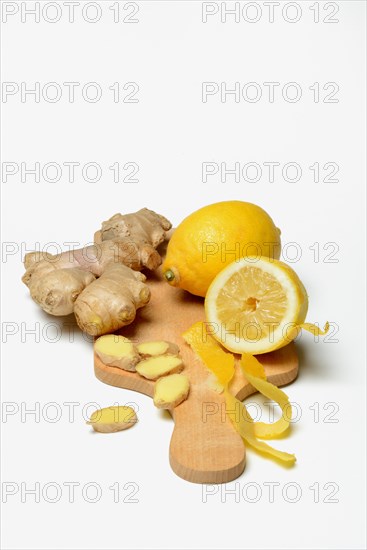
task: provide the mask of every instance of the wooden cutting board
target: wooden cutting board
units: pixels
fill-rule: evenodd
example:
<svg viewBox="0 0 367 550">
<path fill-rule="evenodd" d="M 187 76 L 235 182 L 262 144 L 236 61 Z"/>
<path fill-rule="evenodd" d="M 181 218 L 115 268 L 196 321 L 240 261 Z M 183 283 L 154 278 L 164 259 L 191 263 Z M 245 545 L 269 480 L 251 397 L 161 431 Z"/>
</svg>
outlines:
<svg viewBox="0 0 367 550">
<path fill-rule="evenodd" d="M 170 463 L 174 472 L 183 479 L 197 483 L 225 483 L 237 478 L 245 468 L 246 453 L 244 443 L 226 415 L 223 396 L 210 389 L 207 384 L 208 372 L 182 338 L 182 334 L 194 323 L 205 320 L 203 300 L 178 289 L 173 288 L 163 280 L 161 272 L 157 271 L 149 275 L 148 283 L 151 290 L 151 300 L 148 305 L 138 311 L 137 317 L 133 324 L 121 330 L 120 333 L 136 342 L 159 340 L 167 340 L 178 344 L 185 366 L 183 373 L 189 377 L 191 386 L 188 399 L 172 411 L 174 426 L 169 452 Z M 258 356 L 265 369 L 268 380 L 278 386 L 290 383 L 298 376 L 298 360 L 295 346 L 292 342 L 286 347 L 271 353 Z M 153 397 L 154 382 L 142 378 L 138 374 L 107 366 L 95 355 L 94 359 L 95 373 L 98 379 L 107 384 L 143 393 Z M 235 375 L 229 390 L 241 400 L 255 392 L 254 388 L 246 381 L 240 368 L 237 363 Z"/>
</svg>

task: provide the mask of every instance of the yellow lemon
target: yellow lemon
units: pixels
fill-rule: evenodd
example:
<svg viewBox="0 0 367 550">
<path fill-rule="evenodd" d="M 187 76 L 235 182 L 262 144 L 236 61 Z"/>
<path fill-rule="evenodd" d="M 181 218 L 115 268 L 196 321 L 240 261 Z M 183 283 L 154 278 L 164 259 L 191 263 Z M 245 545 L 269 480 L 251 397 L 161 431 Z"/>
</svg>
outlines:
<svg viewBox="0 0 367 550">
<path fill-rule="evenodd" d="M 195 295 L 205 296 L 209 286 L 215 277 L 226 265 L 245 256 L 264 256 L 274 258 L 279 258 L 280 252 L 280 230 L 276 227 L 268 214 L 258 206 L 247 202 L 237 201 L 225 201 L 206 206 L 194 212 L 182 221 L 175 231 L 168 245 L 166 258 L 163 265 L 163 272 L 166 279 L 171 285 L 184 289 Z"/>
<path fill-rule="evenodd" d="M 210 333 L 226 348 L 235 353 L 261 354 L 283 347 L 296 337 L 298 331 L 297 327 L 303 324 L 307 313 L 308 301 L 306 290 L 294 270 L 282 262 L 266 258 L 246 257 L 232 263 L 219 273 L 210 286 L 205 299 L 205 305 L 206 317 Z"/>
</svg>

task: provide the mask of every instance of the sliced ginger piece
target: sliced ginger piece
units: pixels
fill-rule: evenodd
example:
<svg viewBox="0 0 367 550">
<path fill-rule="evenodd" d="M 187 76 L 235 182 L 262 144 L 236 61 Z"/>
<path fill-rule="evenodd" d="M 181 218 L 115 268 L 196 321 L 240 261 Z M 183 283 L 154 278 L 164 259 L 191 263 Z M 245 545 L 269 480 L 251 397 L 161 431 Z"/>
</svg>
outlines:
<svg viewBox="0 0 367 550">
<path fill-rule="evenodd" d="M 133 408 L 126 406 L 111 406 L 111 407 L 100 409 L 94 412 L 91 416 L 87 424 L 91 425 L 96 432 L 107 433 L 113 433 L 127 429 L 133 426 L 138 421 L 137 416 Z"/>
<path fill-rule="evenodd" d="M 111 334 L 99 337 L 95 342 L 94 347 L 95 352 L 104 364 L 120 368 L 124 370 L 135 372 L 136 366 L 140 359 L 140 357 L 134 344 L 128 339 L 125 337 Z"/>
<path fill-rule="evenodd" d="M 171 374 L 171 375 L 160 378 L 156 383 L 154 387 L 154 403 L 156 407 L 164 409 L 173 409 L 187 399 L 190 387 L 189 379 L 184 374 Z"/>
<path fill-rule="evenodd" d="M 178 373 L 182 371 L 184 367 L 181 357 L 170 355 L 161 355 L 163 356 L 152 357 L 139 362 L 136 366 L 136 371 L 142 376 L 150 380 L 156 380 L 160 377 L 175 373 Z"/>
<path fill-rule="evenodd" d="M 142 343 L 137 346 L 138 353 L 144 358 L 163 355 L 165 354 L 178 355 L 179 351 L 179 347 L 174 343 L 161 340 L 163 341 L 146 342 Z"/>
</svg>

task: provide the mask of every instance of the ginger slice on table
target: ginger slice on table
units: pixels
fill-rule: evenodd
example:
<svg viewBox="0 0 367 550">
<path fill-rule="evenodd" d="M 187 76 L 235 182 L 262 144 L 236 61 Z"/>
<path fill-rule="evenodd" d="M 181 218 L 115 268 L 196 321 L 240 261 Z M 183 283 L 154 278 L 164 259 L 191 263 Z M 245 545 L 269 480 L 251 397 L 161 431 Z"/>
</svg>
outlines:
<svg viewBox="0 0 367 550">
<path fill-rule="evenodd" d="M 111 406 L 111 407 L 100 409 L 94 412 L 91 416 L 87 424 L 91 425 L 96 432 L 107 433 L 113 433 L 127 429 L 133 426 L 138 421 L 137 416 L 133 408 L 126 406 Z"/>
</svg>

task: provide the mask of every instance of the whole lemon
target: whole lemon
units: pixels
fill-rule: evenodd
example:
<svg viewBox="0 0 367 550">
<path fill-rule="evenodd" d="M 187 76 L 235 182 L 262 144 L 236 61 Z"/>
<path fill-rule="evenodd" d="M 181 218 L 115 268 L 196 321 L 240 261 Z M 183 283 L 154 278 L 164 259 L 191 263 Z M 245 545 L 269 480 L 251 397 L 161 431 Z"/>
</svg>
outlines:
<svg viewBox="0 0 367 550">
<path fill-rule="evenodd" d="M 169 284 L 186 290 L 195 295 L 204 297 L 212 281 L 223 268 L 234 261 L 246 256 L 262 256 L 279 259 L 281 247 L 280 238 L 280 231 L 275 225 L 270 216 L 260 207 L 251 203 L 240 201 L 224 201 L 205 206 L 192 213 L 179 224 L 168 244 L 167 253 L 163 266 L 163 274 Z"/>
</svg>

